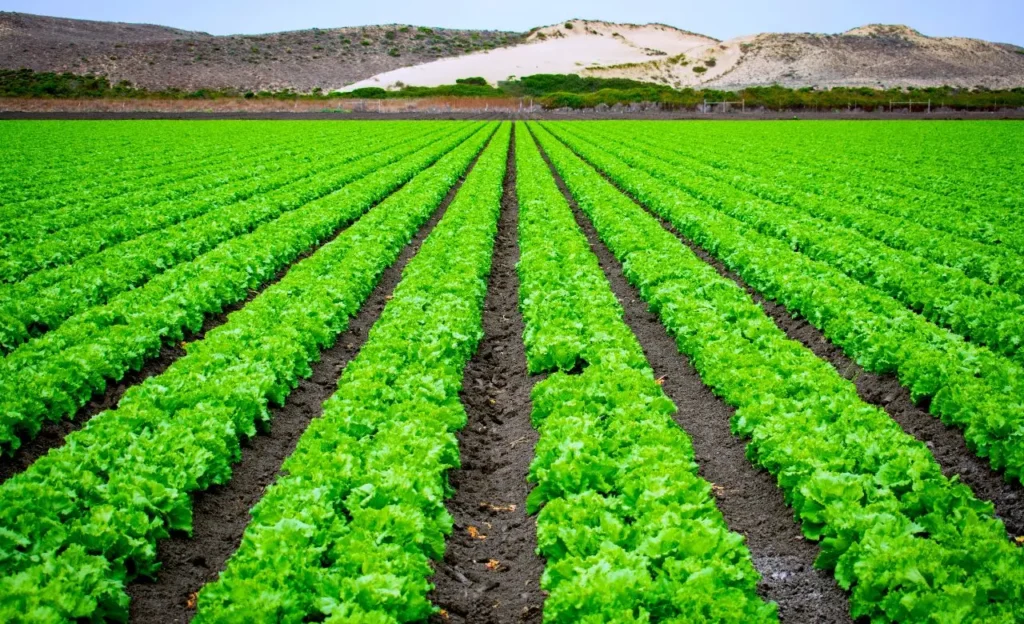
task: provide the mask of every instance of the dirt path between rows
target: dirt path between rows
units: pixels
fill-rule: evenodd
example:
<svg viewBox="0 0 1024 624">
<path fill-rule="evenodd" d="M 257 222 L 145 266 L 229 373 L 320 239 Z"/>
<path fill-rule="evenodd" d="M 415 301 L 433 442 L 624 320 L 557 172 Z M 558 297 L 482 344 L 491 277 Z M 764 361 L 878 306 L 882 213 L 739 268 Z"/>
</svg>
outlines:
<svg viewBox="0 0 1024 624">
<path fill-rule="evenodd" d="M 657 377 L 664 377 L 663 389 L 678 409 L 674 419 L 691 438 L 702 477 L 713 484 L 716 501 L 730 529 L 745 536 L 756 567 L 763 577 L 758 590 L 763 597 L 778 602 L 781 620 L 788 623 L 827 623 L 850 622 L 848 598 L 829 573 L 812 567 L 818 552 L 817 545 L 805 539 L 772 476 L 749 462 L 745 455 L 745 441 L 731 434 L 729 425 L 734 409 L 717 397 L 703 383 L 687 357 L 679 352 L 674 340 L 625 277 L 620 263 L 601 241 L 593 225 L 583 213 L 552 166 L 552 172 L 625 312 L 624 319 L 637 337 Z M 542 149 L 543 158 L 551 165 Z"/>
<path fill-rule="evenodd" d="M 536 520 L 525 512 L 525 501 L 530 488 L 525 480 L 538 436 L 530 423 L 532 381 L 528 376 L 523 340 L 523 323 L 518 306 L 519 281 L 516 270 L 519 254 L 517 230 L 518 208 L 515 190 L 515 136 L 510 143 L 501 212 L 483 315 L 484 337 L 464 373 L 462 397 L 469 418 L 466 426 L 459 434 L 462 467 L 449 475 L 456 493 L 447 506 L 455 521 L 454 533 L 448 540 L 444 560 L 435 564 L 433 601 L 446 614 L 433 618 L 433 622 L 476 623 L 540 623 L 544 595 L 538 584 L 545 564 L 536 553 Z"/>
<path fill-rule="evenodd" d="M 322 403 L 335 392 L 339 378 L 350 360 L 356 356 L 401 278 L 405 266 L 442 217 L 480 154 L 471 163 L 464 176 L 453 186 L 431 218 L 419 230 L 410 244 L 405 247 L 394 264 L 383 273 L 376 287 L 332 347 L 322 352 L 319 361 L 312 363 L 312 377 L 302 380 L 283 406 L 272 409 L 271 430 L 265 434 L 256 436 L 243 445 L 241 461 L 234 466 L 231 480 L 225 486 L 215 486 L 196 494 L 193 501 L 193 535 L 176 534 L 158 543 L 158 559 L 163 564 L 155 580 L 139 579 L 129 585 L 127 591 L 131 597 L 130 621 L 136 623 L 175 624 L 188 622 L 195 614 L 195 594 L 223 570 L 227 560 L 237 549 L 250 518 L 249 511 L 259 501 L 267 487 L 274 482 L 282 463 L 292 452 L 311 420 L 322 415 Z"/>
</svg>

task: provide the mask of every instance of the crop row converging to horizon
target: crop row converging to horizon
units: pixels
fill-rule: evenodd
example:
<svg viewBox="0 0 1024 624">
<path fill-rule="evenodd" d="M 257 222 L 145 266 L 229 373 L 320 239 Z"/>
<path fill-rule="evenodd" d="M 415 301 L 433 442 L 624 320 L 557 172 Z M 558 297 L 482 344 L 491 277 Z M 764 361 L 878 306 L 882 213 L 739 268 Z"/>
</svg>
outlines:
<svg viewBox="0 0 1024 624">
<path fill-rule="evenodd" d="M 3 122 L 0 131 L 0 617 L 9 623 L 126 620 L 140 585 L 160 583 L 169 540 L 192 540 L 194 527 L 217 520 L 195 501 L 230 484 L 291 407 L 306 414 L 291 446 L 272 459 L 228 551 L 177 604 L 200 622 L 410 622 L 471 616 L 450 607 L 435 586 L 442 561 L 501 584 L 503 560 L 460 560 L 448 547 L 455 531 L 490 539 L 452 517 L 453 475 L 467 455 L 467 430 L 530 422 L 536 442 L 502 451 L 530 453 L 521 499 L 478 502 L 493 513 L 516 514 L 544 567 L 524 581 L 544 622 L 804 622 L 789 590 L 764 581 L 772 554 L 745 533 L 695 445 L 705 433 L 686 426 L 678 411 L 690 411 L 745 449 L 734 468 L 768 475 L 785 507 L 745 513 L 780 514 L 806 542 L 849 617 L 874 622 L 1024 622 L 1024 615 L 1024 205 L 1024 130 L 1012 123 L 776 123 L 355 121 L 351 122 Z M 487 398 L 503 417 L 477 423 L 467 397 L 485 390 L 463 379 L 474 363 L 509 357 L 507 346 L 519 348 L 530 402 L 514 405 L 503 387 Z M 497 276 L 509 280 L 521 328 L 498 349 L 482 350 Z M 942 443 L 905 424 L 907 410 L 946 429 Z M 652 331 L 671 341 L 671 374 L 645 343 Z M 704 393 L 684 400 L 665 375 L 691 375 Z M 502 239 L 514 247 L 514 272 L 494 274 Z M 874 395 L 860 384 L 868 377 L 892 383 Z M 348 345 L 355 320 L 373 327 Z M 651 313 L 645 322 L 626 311 L 637 304 Z M 312 376 L 322 393 L 303 391 Z"/>
</svg>

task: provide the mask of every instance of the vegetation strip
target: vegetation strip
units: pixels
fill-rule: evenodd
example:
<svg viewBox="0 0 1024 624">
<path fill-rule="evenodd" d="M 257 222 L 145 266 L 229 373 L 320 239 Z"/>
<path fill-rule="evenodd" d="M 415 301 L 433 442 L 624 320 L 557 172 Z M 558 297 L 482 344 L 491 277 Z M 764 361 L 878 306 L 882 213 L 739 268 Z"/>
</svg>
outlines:
<svg viewBox="0 0 1024 624">
<path fill-rule="evenodd" d="M 671 224 L 654 215 L 662 227 L 671 232 L 699 258 L 714 268 L 722 276 L 733 281 L 749 295 L 790 339 L 800 342 L 817 356 L 827 361 L 846 379 L 855 385 L 861 399 L 886 411 L 906 433 L 913 436 L 928 447 L 947 478 L 956 477 L 968 485 L 980 499 L 993 502 L 996 517 L 1002 520 L 1011 536 L 1024 536 L 1024 492 L 1019 482 L 1008 481 L 969 449 L 960 430 L 940 422 L 911 400 L 909 391 L 892 375 L 880 376 L 866 371 L 834 345 L 815 327 L 803 319 L 793 317 L 785 307 L 764 297 L 718 260 L 680 234 Z"/>
<path fill-rule="evenodd" d="M 58 327 L 69 317 L 91 306 L 102 304 L 124 291 L 142 286 L 147 280 L 181 263 L 189 261 L 228 240 L 256 229 L 261 225 L 357 180 L 376 173 L 379 169 L 425 149 L 429 151 L 444 134 L 456 134 L 443 126 L 405 143 L 381 144 L 381 151 L 362 156 L 354 153 L 315 175 L 306 175 L 310 179 L 281 187 L 245 200 L 230 202 L 206 215 L 124 242 L 71 264 L 38 272 L 18 283 L 0 285 L 0 312 L 5 320 L 0 327 L 0 348 L 9 350 L 36 336 Z"/>
<path fill-rule="evenodd" d="M 298 149 L 316 152 L 335 146 L 342 137 L 314 138 L 301 148 L 291 145 L 277 143 L 267 148 L 265 138 L 250 137 L 249 143 L 238 145 L 230 157 L 212 163 L 202 158 L 183 174 L 168 166 L 164 174 L 134 192 L 96 201 L 70 203 L 66 209 L 46 211 L 37 209 L 0 224 L 0 239 L 9 249 L 4 253 L 17 257 L 43 249 L 49 238 L 57 236 L 73 240 L 80 234 L 95 236 L 102 223 L 110 234 L 125 235 L 108 226 L 113 220 L 122 220 L 127 213 L 144 217 L 150 210 L 172 210 L 198 193 L 215 194 L 225 187 L 237 197 L 240 185 L 252 178 L 258 179 L 280 170 L 295 156 Z M 101 169 L 98 163 L 91 175 L 111 182 L 114 175 L 120 174 L 120 167 Z M 109 246 L 115 239 L 109 236 L 101 241 Z M 168 218 L 162 214 L 163 222 Z"/>
<path fill-rule="evenodd" d="M 139 575 L 152 576 L 160 565 L 155 559 L 155 543 L 175 530 L 191 530 L 190 494 L 227 481 L 242 438 L 255 435 L 258 427 L 269 425 L 268 403 L 282 404 L 324 346 L 331 344 L 373 289 L 379 277 L 428 218 L 489 137 L 490 129 L 479 132 L 371 211 L 333 241 L 291 269 L 286 277 L 232 316 L 231 321 L 211 332 L 164 373 L 128 391 L 116 410 L 99 415 L 84 428 L 68 437 L 67 443 L 0 487 L 0 596 L 0 619 L 11 620 L 26 612 L 41 619 L 118 618 L 125 614 L 128 599 L 122 588 L 125 581 Z"/>
<path fill-rule="evenodd" d="M 631 166 L 645 171 L 764 234 L 780 240 L 808 257 L 833 267 L 863 284 L 885 293 L 935 323 L 1012 359 L 1019 365 L 1024 363 L 1024 352 L 1018 351 L 1024 343 L 1024 297 L 968 276 L 958 269 L 949 268 L 893 248 L 844 226 L 834 224 L 794 207 L 774 202 L 716 180 L 659 148 L 637 151 L 637 141 L 624 142 L 576 134 L 580 138 L 606 150 Z"/>
<path fill-rule="evenodd" d="M 650 311 L 637 290 L 623 275 L 622 265 L 601 241 L 593 225 L 583 213 L 542 149 L 542 154 L 555 176 L 556 183 L 572 209 L 577 223 L 584 234 L 624 312 L 624 320 L 637 338 L 664 392 L 677 407 L 674 418 L 691 439 L 700 475 L 712 484 L 712 494 L 730 529 L 745 536 L 755 567 L 761 575 L 757 593 L 778 604 L 780 619 L 785 622 L 847 623 L 851 621 L 847 596 L 827 571 L 816 569 L 813 564 L 818 552 L 815 542 L 805 540 L 772 476 L 749 462 L 744 453 L 745 442 L 730 432 L 729 422 L 734 409 L 713 394 L 679 350 L 654 313 Z"/>
<path fill-rule="evenodd" d="M 182 340 L 184 329 L 198 329 L 205 314 L 219 312 L 224 305 L 244 298 L 248 291 L 275 274 L 306 249 L 360 215 L 475 132 L 476 125 L 438 142 L 418 156 L 379 169 L 361 180 L 291 212 L 252 233 L 234 239 L 195 260 L 169 270 L 138 289 L 127 292 L 105 306 L 94 308 L 11 353 L 0 364 L 0 389 L 11 390 L 0 394 L 0 448 L 15 449 L 23 437 L 32 438 L 44 420 L 71 415 L 97 391 L 103 391 L 107 379 L 116 380 L 158 353 L 164 340 Z"/>
<path fill-rule="evenodd" d="M 805 133 L 794 133 L 790 127 L 765 128 L 768 149 L 752 150 L 743 159 L 769 168 L 783 179 L 828 195 L 848 205 L 904 219 L 982 244 L 996 252 L 1005 247 L 1012 253 L 1024 253 L 1024 225 L 1013 218 L 1021 204 L 1011 201 L 1017 194 L 1011 190 L 1021 184 L 1020 174 L 1014 175 L 1007 156 L 1019 140 L 1013 125 L 1001 126 L 987 122 L 976 122 L 950 127 L 939 124 L 922 124 L 914 132 L 909 124 L 894 122 L 881 124 L 856 124 L 856 132 L 847 124 L 815 124 Z M 718 131 L 700 141 L 686 140 L 687 150 L 702 160 L 714 162 L 723 154 L 749 147 L 749 141 L 730 141 Z M 946 145 L 957 144 L 960 157 L 931 165 L 915 166 L 904 157 L 895 157 L 907 143 L 919 145 L 909 156 L 918 156 L 923 153 L 950 153 Z M 914 188 L 915 179 L 931 168 L 946 179 L 941 193 Z M 806 156 L 823 148 L 827 153 L 844 154 L 843 158 L 826 161 Z M 661 124 L 659 128 L 665 139 L 680 145 L 680 133 Z M 888 160 L 900 163 L 900 170 L 893 173 L 878 171 L 878 165 Z M 950 179 L 960 168 L 970 171 L 958 184 Z M 999 182 L 1009 185 L 1007 190 L 994 192 L 985 185 Z M 700 147 L 705 142 L 716 145 L 713 151 Z M 969 167 L 971 161 L 977 161 L 981 167 Z M 839 180 L 843 183 L 820 183 L 827 180 Z M 975 197 L 988 198 L 976 202 Z"/>
<path fill-rule="evenodd" d="M 730 532 L 713 501 L 710 484 L 700 478 L 689 439 L 670 418 L 675 409 L 654 378 L 638 342 L 622 320 L 622 310 L 528 132 L 517 134 L 517 190 L 520 209 L 520 298 L 526 330 L 524 335 L 530 372 L 557 371 L 534 387 L 532 420 L 541 433 L 529 479 L 537 484 L 527 501 L 530 512 L 540 510 L 537 521 L 539 552 L 548 560 L 541 586 L 550 593 L 545 605 L 545 622 L 612 621 L 775 621 L 776 605 L 764 602 L 756 595 L 758 576 L 741 536 Z"/>
<path fill-rule="evenodd" d="M 239 183 L 223 185 L 209 192 L 168 202 L 159 211 L 149 207 L 128 210 L 121 214 L 33 239 L 22 240 L 0 249 L 0 281 L 17 282 L 42 269 L 63 266 L 125 241 L 132 241 L 147 233 L 159 233 L 166 228 L 178 225 L 194 228 L 198 225 L 208 225 L 224 219 L 240 206 L 258 213 L 262 204 L 271 202 L 279 196 L 302 196 L 331 183 L 338 170 L 348 170 L 350 161 L 363 162 L 378 148 L 403 145 L 393 138 L 384 137 L 370 142 L 361 149 L 349 148 L 340 156 L 326 152 L 299 166 L 286 167 L 280 166 L 274 175 L 249 175 Z"/>
<path fill-rule="evenodd" d="M 736 220 L 715 211 L 686 194 L 600 150 L 568 136 L 556 126 L 547 126 L 575 151 L 608 175 L 610 179 L 676 227 L 680 232 L 719 259 L 767 297 L 782 303 L 791 311 L 800 313 L 867 370 L 880 374 L 896 373 L 915 401 L 929 400 L 930 412 L 963 429 L 969 446 L 998 470 L 1024 482 L 1024 445 L 1018 443 L 1024 433 L 1024 371 L 1009 360 L 969 343 L 908 310 L 893 299 L 863 285 L 836 270 L 792 250 L 788 245 L 759 233 Z"/>
<path fill-rule="evenodd" d="M 453 521 L 442 503 L 449 492 L 445 473 L 459 463 L 455 431 L 465 425 L 466 413 L 458 397 L 464 367 L 482 337 L 481 317 L 499 212 L 509 128 L 505 123 L 478 161 L 443 218 L 407 266 L 400 283 L 358 356 L 346 367 L 336 393 L 325 403 L 323 416 L 311 424 L 282 468 L 283 475 L 257 505 L 240 547 L 217 582 L 204 588 L 199 596 L 196 622 L 233 622 L 242 619 L 298 621 L 326 616 L 326 621 L 419 621 L 435 610 L 428 601 L 430 558 L 440 558 Z"/>
<path fill-rule="evenodd" d="M 791 205 L 807 213 L 856 230 L 860 233 L 890 246 L 962 271 L 967 275 L 1024 295 L 1024 256 L 1010 249 L 981 243 L 964 237 L 921 225 L 915 220 L 870 209 L 863 202 L 839 199 L 838 184 L 822 184 L 806 174 L 795 175 L 779 168 L 777 159 L 773 160 L 770 168 L 764 163 L 750 163 L 750 153 L 735 157 L 718 151 L 716 159 L 707 162 L 698 155 L 687 152 L 662 136 L 659 140 L 625 126 L 601 124 L 592 135 L 603 140 L 610 136 L 635 146 L 652 146 L 675 156 L 676 172 L 691 170 L 719 179 L 738 188 L 774 202 Z M 960 221 L 961 214 L 947 209 L 944 213 L 953 221 Z M 863 188 L 858 191 L 867 195 L 869 188 Z M 871 187 L 870 191 L 877 192 L 877 187 Z"/>
<path fill-rule="evenodd" d="M 46 420 L 36 436 L 22 443 L 12 454 L 0 457 L 0 484 L 26 469 L 35 461 L 50 451 L 63 445 L 65 438 L 82 427 L 95 416 L 105 411 L 115 408 L 126 391 L 132 387 L 162 373 L 180 358 L 186 356 L 186 345 L 203 339 L 206 333 L 224 324 L 233 312 L 240 310 L 250 301 L 285 277 L 291 267 L 314 253 L 322 246 L 331 242 L 343 232 L 342 227 L 322 241 L 315 244 L 301 253 L 289 264 L 281 269 L 270 279 L 249 290 L 243 298 L 226 305 L 219 313 L 206 315 L 199 330 L 195 331 L 185 328 L 181 341 L 164 341 L 157 355 L 146 361 L 139 370 L 130 370 L 116 383 L 108 383 L 102 394 L 93 396 L 74 415 L 74 420 Z"/>
<path fill-rule="evenodd" d="M 978 620 L 1009 623 L 1024 618 L 1024 551 L 1009 542 L 1003 524 L 992 515 L 992 504 L 975 499 L 968 487 L 945 477 L 926 447 L 903 432 L 884 412 L 859 400 L 855 387 L 798 343 L 788 340 L 743 291 L 698 258 L 646 213 L 541 128 L 539 137 L 555 165 L 606 244 L 623 263 L 625 274 L 657 313 L 710 387 L 737 409 L 732 422 L 734 432 L 749 437 L 748 457 L 775 475 L 800 519 L 806 538 L 821 541 L 817 566 L 833 570 L 841 586 L 851 590 L 851 615 L 881 621 L 922 621 L 939 612 L 951 621 Z M 637 194 L 650 201 L 652 192 Z"/>
<path fill-rule="evenodd" d="M 446 506 L 454 521 L 453 533 L 447 539 L 444 559 L 435 563 L 430 600 L 442 610 L 433 621 L 457 624 L 491 620 L 537 624 L 541 621 L 543 596 L 539 585 L 544 563 L 536 553 L 536 529 L 534 517 L 526 513 L 525 503 L 529 488 L 526 479 L 537 436 L 529 420 L 531 383 L 527 371 L 522 335 L 524 329 L 518 307 L 519 284 L 515 266 L 518 261 L 516 182 L 514 142 L 510 142 L 492 265 L 482 316 L 484 335 L 473 358 L 466 365 L 460 397 L 467 413 L 467 424 L 458 434 L 461 466 L 452 470 L 448 476 L 455 493 Z"/>
<path fill-rule="evenodd" d="M 358 354 L 401 278 L 404 268 L 445 213 L 462 183 L 464 176 L 448 192 L 440 206 L 402 250 L 397 260 L 384 271 L 377 285 L 333 345 L 322 352 L 320 358 L 311 364 L 312 375 L 301 380 L 282 406 L 271 406 L 271 430 L 249 439 L 242 445 L 242 459 L 232 467 L 232 479 L 225 484 L 197 493 L 193 498 L 193 530 L 191 534 L 178 532 L 159 542 L 157 552 L 161 567 L 154 578 L 138 578 L 126 587 L 131 600 L 128 620 L 134 624 L 187 622 L 195 615 L 196 595 L 204 585 L 215 580 L 239 545 L 250 518 L 250 511 L 280 474 L 281 465 L 294 450 L 297 442 L 311 421 L 321 416 L 324 402 L 335 390 L 344 368 Z"/>
<path fill-rule="evenodd" d="M 127 138 L 124 133 L 112 136 L 102 133 L 94 124 L 56 124 L 44 122 L 40 124 L 11 124 L 17 131 L 4 137 L 11 139 L 12 153 L 23 156 L 21 162 L 6 162 L 0 182 L 0 219 L 14 219 L 30 214 L 46 214 L 88 201 L 93 202 L 135 191 L 143 187 L 159 187 L 161 180 L 172 181 L 165 176 L 169 172 L 185 171 L 201 173 L 205 165 L 232 153 L 237 144 L 207 150 L 199 156 L 187 149 L 176 152 L 167 145 L 183 145 L 180 140 L 180 127 L 171 137 L 167 131 L 175 126 L 164 123 L 162 132 L 155 130 L 162 124 L 150 124 L 144 141 L 134 134 Z M 154 154 L 155 158 L 123 163 L 126 152 Z M 88 176 L 97 167 L 115 171 L 116 178 Z M 53 194 L 53 188 L 67 188 L 73 184 L 74 188 L 65 193 Z M 19 145 L 13 142 L 15 135 L 28 140 Z M 124 130 L 125 126 L 105 126 L 115 132 Z M 67 153 L 77 154 L 78 158 L 68 159 Z M 32 150 L 42 145 L 53 149 Z"/>
</svg>

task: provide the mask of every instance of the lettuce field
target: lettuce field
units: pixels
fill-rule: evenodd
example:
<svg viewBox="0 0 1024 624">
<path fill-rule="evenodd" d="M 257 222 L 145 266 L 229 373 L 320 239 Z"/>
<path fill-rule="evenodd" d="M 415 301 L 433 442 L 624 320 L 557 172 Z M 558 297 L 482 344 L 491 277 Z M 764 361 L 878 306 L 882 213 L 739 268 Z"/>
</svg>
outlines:
<svg viewBox="0 0 1024 624">
<path fill-rule="evenodd" d="M 2 121 L 0 133 L 0 622 L 549 622 L 827 622 L 1024 623 L 1024 127 L 1012 122 L 337 121 Z"/>
</svg>

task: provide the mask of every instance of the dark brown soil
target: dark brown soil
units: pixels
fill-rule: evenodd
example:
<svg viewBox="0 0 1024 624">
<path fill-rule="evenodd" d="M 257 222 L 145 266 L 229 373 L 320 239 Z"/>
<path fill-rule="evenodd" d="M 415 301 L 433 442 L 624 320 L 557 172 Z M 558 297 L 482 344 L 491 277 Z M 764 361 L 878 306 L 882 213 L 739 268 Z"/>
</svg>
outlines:
<svg viewBox="0 0 1024 624">
<path fill-rule="evenodd" d="M 239 545 L 245 528 L 250 520 L 249 511 L 262 496 L 264 491 L 275 479 L 283 462 L 292 452 L 311 420 L 322 415 L 322 403 L 335 392 L 339 378 L 348 362 L 356 356 L 401 278 L 405 266 L 443 216 L 464 180 L 464 175 L 448 193 L 439 208 L 403 250 L 394 264 L 383 273 L 375 289 L 332 346 L 321 353 L 320 359 L 312 365 L 312 377 L 300 381 L 298 386 L 288 397 L 284 406 L 272 408 L 271 430 L 244 442 L 241 461 L 234 466 L 231 480 L 225 486 L 215 486 L 196 494 L 193 500 L 193 535 L 177 534 L 158 543 L 158 558 L 163 564 L 155 580 L 138 579 L 126 588 L 131 597 L 130 622 L 163 624 L 188 622 L 194 616 L 195 594 L 207 583 L 215 579 Z M 474 158 L 466 174 L 475 166 Z"/>
<path fill-rule="evenodd" d="M 468 414 L 468 424 L 459 434 L 462 467 L 449 475 L 456 492 L 447 505 L 455 520 L 454 534 L 448 540 L 444 560 L 435 564 L 433 601 L 448 615 L 434 617 L 434 622 L 485 623 L 540 622 L 544 595 L 538 584 L 545 564 L 536 553 L 536 521 L 525 513 L 525 500 L 530 488 L 525 480 L 538 435 L 530 423 L 532 381 L 528 376 L 522 336 L 523 325 L 518 306 L 519 282 L 515 267 L 519 257 L 517 235 L 518 207 L 515 192 L 514 136 L 509 153 L 502 206 L 483 318 L 484 338 L 464 373 L 462 399 Z M 487 567 L 491 560 L 498 561 L 495 571 Z"/>
<path fill-rule="evenodd" d="M 801 343 L 819 357 L 827 361 L 844 377 L 854 383 L 861 399 L 886 411 L 907 433 L 926 444 L 947 477 L 957 475 L 981 499 L 991 501 L 995 507 L 995 513 L 1005 524 L 1010 536 L 1024 536 L 1024 488 L 1019 483 L 1008 481 L 967 447 L 962 431 L 952 426 L 947 426 L 921 406 L 915 405 L 908 390 L 900 385 L 895 375 L 878 375 L 865 371 L 805 319 L 795 317 L 784 305 L 768 300 L 717 259 L 676 230 L 673 226 L 648 209 L 650 215 L 720 274 L 742 287 L 788 337 Z M 624 194 L 646 210 L 642 203 L 620 188 Z"/>
<path fill-rule="evenodd" d="M 47 421 L 36 437 L 23 443 L 11 456 L 0 456 L 0 484 L 24 470 L 37 459 L 55 448 L 62 446 L 66 436 L 80 429 L 95 416 L 103 411 L 115 408 L 123 395 L 129 388 L 163 372 L 186 353 L 179 340 L 167 340 L 161 347 L 159 354 L 154 358 L 145 362 L 139 371 L 130 371 L 118 382 L 109 381 L 105 391 L 93 397 L 69 420 Z M 272 279 L 249 291 L 243 300 L 225 306 L 222 312 L 206 316 L 200 330 L 196 332 L 185 331 L 183 342 L 193 342 L 202 339 L 207 332 L 225 323 L 232 312 L 240 309 L 266 289 L 280 281 L 294 265 L 313 254 L 321 247 L 336 238 L 348 225 L 343 225 L 329 237 L 305 250 L 290 263 L 275 274 Z"/>
<path fill-rule="evenodd" d="M 685 355 L 679 353 L 675 342 L 624 276 L 621 264 L 600 240 L 592 224 L 582 212 L 555 170 L 551 167 L 555 179 L 570 205 L 625 313 L 625 320 L 637 337 L 657 377 L 664 378 L 662 388 L 679 409 L 674 418 L 691 438 L 701 476 L 712 484 L 717 503 L 730 529 L 745 536 L 756 567 L 763 577 L 758 590 L 763 597 L 778 603 L 782 622 L 850 622 L 848 597 L 836 584 L 830 573 L 812 567 L 818 552 L 816 544 L 805 539 L 772 476 L 749 462 L 745 455 L 745 441 L 731 434 L 729 425 L 734 409 L 717 397 L 705 386 Z"/>
</svg>

